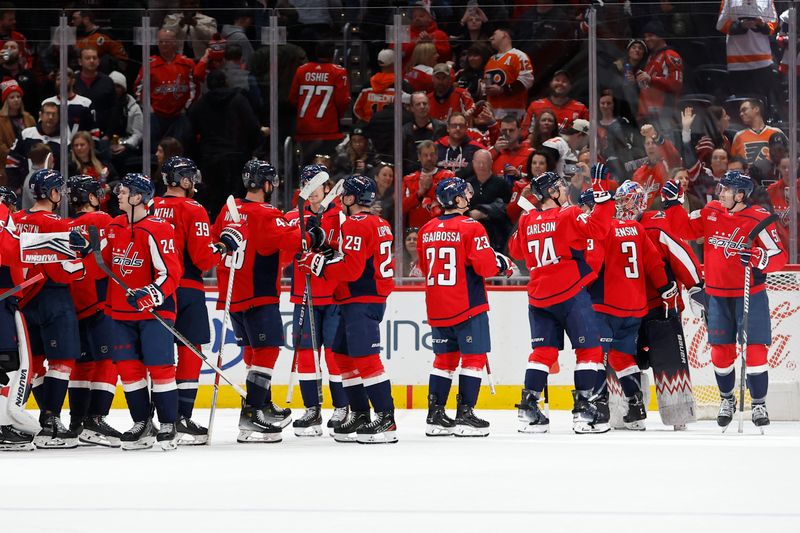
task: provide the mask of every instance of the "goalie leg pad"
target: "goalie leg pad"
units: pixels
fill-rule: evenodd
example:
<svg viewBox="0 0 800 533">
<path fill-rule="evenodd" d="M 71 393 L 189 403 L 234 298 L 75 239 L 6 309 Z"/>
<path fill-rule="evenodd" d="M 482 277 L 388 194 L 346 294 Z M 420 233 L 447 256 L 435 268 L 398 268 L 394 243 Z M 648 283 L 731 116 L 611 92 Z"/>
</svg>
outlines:
<svg viewBox="0 0 800 533">
<path fill-rule="evenodd" d="M 696 421 L 696 408 L 692 388 L 687 349 L 680 317 L 671 314 L 667 319 L 657 318 L 645 320 L 641 328 L 649 346 L 648 355 L 653 371 L 657 400 L 662 421 L 665 425 L 680 426 Z"/>
<path fill-rule="evenodd" d="M 37 419 L 26 411 L 27 393 L 28 387 L 31 383 L 32 372 L 31 367 L 30 345 L 27 324 L 23 316 L 19 311 L 14 311 L 13 318 L 16 334 L 18 366 L 17 370 L 9 375 L 8 394 L 8 400 L 5 407 L 5 411 L 14 428 L 20 431 L 34 435 L 41 431 L 41 427 Z M 39 361 L 42 380 L 44 371 L 43 358 Z"/>
</svg>

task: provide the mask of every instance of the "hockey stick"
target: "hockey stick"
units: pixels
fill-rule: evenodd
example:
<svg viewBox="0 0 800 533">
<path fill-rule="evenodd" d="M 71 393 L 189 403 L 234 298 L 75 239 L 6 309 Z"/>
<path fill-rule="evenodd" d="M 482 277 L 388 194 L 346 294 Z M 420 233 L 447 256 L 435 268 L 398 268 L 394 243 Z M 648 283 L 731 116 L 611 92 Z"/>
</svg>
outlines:
<svg viewBox="0 0 800 533">
<path fill-rule="evenodd" d="M 738 433 L 743 433 L 746 374 L 747 365 L 746 360 L 748 338 L 749 312 L 751 281 L 751 269 L 749 262 L 745 267 L 743 294 L 741 344 L 741 363 L 739 411 Z M 779 218 L 777 214 L 771 214 L 756 225 L 748 234 L 746 244 L 746 248 L 751 248 L 753 243 L 758 234 Z"/>
<path fill-rule="evenodd" d="M 230 314 L 230 307 L 234 282 L 235 274 L 237 270 L 237 261 L 241 254 L 240 250 L 236 250 L 231 254 L 230 265 L 230 272 L 227 287 L 221 330 L 220 344 L 217 359 L 217 367 L 222 368 L 224 357 L 224 351 L 227 328 L 227 324 Z M 210 412 L 208 425 L 207 442 L 210 442 L 212 434 L 219 388 L 220 374 L 215 374 Z M 226 205 L 232 221 L 237 224 L 241 223 L 241 218 L 233 196 L 229 195 L 226 201 Z"/>
<path fill-rule="evenodd" d="M 243 399 L 246 398 L 246 392 L 238 385 L 232 381 L 212 362 L 179 332 L 172 326 L 154 309 L 148 309 L 151 315 L 176 338 L 232 387 Z M 93 254 L 98 267 L 112 280 L 120 286 L 126 293 L 131 294 L 133 291 L 121 278 L 110 269 L 103 259 L 100 245 L 99 230 L 94 226 L 89 226 L 88 230 Z"/>
<path fill-rule="evenodd" d="M 298 341 L 301 336 L 307 309 L 313 351 L 315 360 L 315 372 L 317 384 L 318 400 L 321 405 L 323 398 L 321 379 L 321 364 L 316 335 L 316 327 L 311 289 L 311 274 L 305 274 L 305 289 L 298 322 L 300 332 L 297 337 Z M 305 203 L 313 192 L 329 180 L 329 175 L 325 172 L 320 172 L 301 189 L 298 199 L 298 220 L 302 250 L 307 252 L 307 246 L 305 240 Z M 291 369 L 286 402 L 290 403 L 293 397 L 294 378 L 296 374 L 297 358 L 297 347 L 296 345 Z"/>
<path fill-rule="evenodd" d="M 37 273 L 36 275 L 24 281 L 20 284 L 6 291 L 0 295 L 0 301 L 2 301 L 9 297 L 13 296 L 25 288 L 45 278 L 42 273 Z"/>
<path fill-rule="evenodd" d="M 520 195 L 519 199 L 517 201 L 518 206 L 527 213 L 535 210 L 535 206 L 526 198 Z"/>
<path fill-rule="evenodd" d="M 490 389 L 491 395 L 495 395 L 496 391 L 494 381 L 489 362 L 488 356 L 487 354 L 486 364 L 485 368 L 486 368 L 487 379 Z"/>
</svg>

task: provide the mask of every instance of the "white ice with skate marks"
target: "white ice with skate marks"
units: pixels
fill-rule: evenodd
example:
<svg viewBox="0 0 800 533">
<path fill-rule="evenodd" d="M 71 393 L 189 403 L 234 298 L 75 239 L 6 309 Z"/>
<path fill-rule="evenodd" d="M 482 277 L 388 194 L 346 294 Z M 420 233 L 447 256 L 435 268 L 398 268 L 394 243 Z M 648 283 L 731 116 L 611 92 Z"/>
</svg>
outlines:
<svg viewBox="0 0 800 533">
<path fill-rule="evenodd" d="M 762 437 L 748 420 L 743 437 L 731 431 L 723 435 L 713 422 L 700 422 L 679 433 L 661 425 L 657 413 L 649 413 L 647 432 L 613 431 L 603 435 L 574 435 L 569 412 L 551 412 L 551 434 L 523 435 L 516 433 L 516 412 L 483 410 L 477 414 L 493 423 L 491 436 L 477 439 L 425 438 L 425 411 L 397 410 L 399 444 L 391 445 L 336 444 L 330 437 L 297 439 L 287 427 L 281 444 L 236 444 L 238 410 L 220 410 L 212 446 L 184 447 L 169 453 L 158 450 L 131 452 L 96 447 L 0 455 L 0 532 L 97 532 L 302 531 L 438 531 L 591 531 L 695 532 L 800 531 L 800 508 L 797 504 L 796 482 L 800 474 L 800 423 L 774 422 Z M 123 430 L 131 423 L 126 412 L 115 410 L 108 421 Z M 207 410 L 196 411 L 197 420 L 207 419 Z"/>
</svg>

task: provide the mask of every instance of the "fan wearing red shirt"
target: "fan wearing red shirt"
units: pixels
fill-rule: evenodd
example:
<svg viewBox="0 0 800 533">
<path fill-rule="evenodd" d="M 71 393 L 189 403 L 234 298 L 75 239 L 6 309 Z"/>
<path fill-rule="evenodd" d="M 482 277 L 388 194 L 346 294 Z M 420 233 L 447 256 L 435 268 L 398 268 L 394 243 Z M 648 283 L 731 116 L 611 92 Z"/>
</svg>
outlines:
<svg viewBox="0 0 800 533">
<path fill-rule="evenodd" d="M 528 286 L 529 304 L 528 312 L 531 329 L 532 351 L 529 357 L 522 399 L 519 405 L 520 432 L 549 432 L 549 421 L 537 406 L 551 368 L 557 362 L 559 350 L 563 348 L 563 337 L 566 332 L 576 353 L 573 429 L 576 433 L 597 433 L 609 431 L 608 423 L 601 418 L 593 394 L 600 373 L 604 374 L 603 355 L 599 337 L 600 325 L 586 287 L 597 277 L 584 258 L 587 240 L 605 238 L 615 208 L 608 190 L 608 174 L 603 165 L 596 165 L 592 170 L 596 206 L 592 215 L 584 214 L 578 206 L 561 207 L 568 201 L 567 185 L 563 178 L 552 172 L 546 172 L 533 178 L 530 187 L 540 202 L 540 209 L 521 215 L 518 228 L 509 242 L 509 250 L 512 257 L 523 260 L 530 271 Z"/>
<path fill-rule="evenodd" d="M 469 208 L 473 192 L 471 185 L 460 178 L 448 178 L 439 183 L 436 190 L 438 200 L 445 210 L 443 214 L 425 224 L 418 233 L 417 246 L 420 268 L 426 277 L 426 302 L 428 322 L 432 326 L 434 361 L 429 380 L 428 410 L 426 436 L 486 436 L 489 432 L 489 422 L 478 418 L 473 411 L 479 394 L 482 375 L 491 346 L 488 316 L 489 307 L 484 278 L 510 271 L 511 260 L 492 250 L 485 230 L 480 223 L 464 215 Z M 461 362 L 456 420 L 447 416 L 445 408 L 455 370 Z"/>
<path fill-rule="evenodd" d="M 644 145 L 648 160 L 633 173 L 632 180 L 642 185 L 648 195 L 648 207 L 651 206 L 661 188 L 669 178 L 670 169 L 681 166 L 682 161 L 679 153 L 673 144 L 658 133 L 652 125 L 646 123 L 641 129 L 641 135 L 645 138 Z"/>
<path fill-rule="evenodd" d="M 508 115 L 500 121 L 500 136 L 490 151 L 493 159 L 492 172 L 499 176 L 508 175 L 515 179 L 525 173 L 525 166 L 532 150 L 527 140 L 521 142 L 521 132 L 518 119 Z"/>
<path fill-rule="evenodd" d="M 433 68 L 433 91 L 428 94 L 430 114 L 431 118 L 446 121 L 450 114 L 454 112 L 459 112 L 471 117 L 475 104 L 469 92 L 462 88 L 453 85 L 453 78 L 451 69 L 449 65 L 445 63 L 438 63 Z"/>
<path fill-rule="evenodd" d="M 451 59 L 452 53 L 449 37 L 443 30 L 439 29 L 433 15 L 430 11 L 428 6 L 422 5 L 416 5 L 411 12 L 411 19 L 409 29 L 409 42 L 403 43 L 401 48 L 403 61 L 403 70 L 408 66 L 408 62 L 417 43 L 423 40 L 431 41 L 435 45 L 440 61 L 446 61 Z"/>
<path fill-rule="evenodd" d="M 438 147 L 433 141 L 423 141 L 416 147 L 421 168 L 417 171 L 404 177 L 403 181 L 404 193 L 402 204 L 406 227 L 420 227 L 427 221 L 441 213 L 441 209 L 435 196 L 436 187 L 442 179 L 454 177 L 454 173 L 449 170 L 438 168 Z"/>
<path fill-rule="evenodd" d="M 340 121 L 348 110 L 350 103 L 350 93 L 347 72 L 344 68 L 333 63 L 334 48 L 333 43 L 326 41 L 317 44 L 316 49 L 318 61 L 306 63 L 298 68 L 294 76 L 289 94 L 289 103 L 296 108 L 296 125 L 294 139 L 300 143 L 304 163 L 310 162 L 317 153 L 332 155 L 336 145 L 344 136 L 340 129 Z"/>
<path fill-rule="evenodd" d="M 643 36 L 649 52 L 648 59 L 643 69 L 636 73 L 636 80 L 640 88 L 639 105 L 637 118 L 641 122 L 648 118 L 652 120 L 670 119 L 683 88 L 683 64 L 681 56 L 676 52 L 668 47 L 664 38 L 667 34 L 662 24 L 657 20 L 650 20 L 643 29 Z"/>
<path fill-rule="evenodd" d="M 564 70 L 559 70 L 553 76 L 550 83 L 550 96 L 532 101 L 528 107 L 521 126 L 523 131 L 527 132 L 531 129 L 531 125 L 537 120 L 541 112 L 547 110 L 552 111 L 555 115 L 559 126 L 564 127 L 579 118 L 589 120 L 589 110 L 583 103 L 569 97 L 572 87 L 569 73 Z"/>
<path fill-rule="evenodd" d="M 345 178 L 342 195 L 342 210 L 347 217 L 341 226 L 340 253 L 328 260 L 324 253 L 312 251 L 306 252 L 298 263 L 298 271 L 337 282 L 333 299 L 341 308 L 341 318 L 333 346 L 342 375 L 343 384 L 349 398 L 351 413 L 344 423 L 334 429 L 334 438 L 339 442 L 358 442 L 368 444 L 397 442 L 391 384 L 380 357 L 380 324 L 384 315 L 387 298 L 394 288 L 394 261 L 391 253 L 393 238 L 390 226 L 385 220 L 371 213 L 370 208 L 377 196 L 377 186 L 371 178 L 355 175 Z M 370 422 L 370 402 L 375 411 L 375 418 Z"/>
<path fill-rule="evenodd" d="M 779 270 L 786 264 L 787 254 L 780 240 L 774 223 L 761 231 L 749 248 L 746 244 L 747 236 L 754 227 L 770 215 L 768 211 L 751 204 L 749 198 L 755 188 L 752 178 L 738 171 L 727 171 L 719 183 L 719 200 L 710 202 L 703 208 L 688 215 L 682 206 L 682 190 L 679 182 L 669 181 L 661 191 L 668 220 L 678 235 L 686 239 L 704 238 L 706 311 L 711 358 L 721 396 L 721 404 L 717 419 L 718 425 L 725 428 L 730 424 L 736 409 L 736 401 L 733 395 L 735 384 L 736 345 L 742 321 L 745 266 L 749 266 L 752 277 L 750 292 L 746 354 L 747 382 L 752 399 L 752 420 L 759 428 L 770 423 L 765 403 L 768 387 L 768 347 L 772 342 L 769 304 L 765 286 L 766 274 Z"/>
</svg>

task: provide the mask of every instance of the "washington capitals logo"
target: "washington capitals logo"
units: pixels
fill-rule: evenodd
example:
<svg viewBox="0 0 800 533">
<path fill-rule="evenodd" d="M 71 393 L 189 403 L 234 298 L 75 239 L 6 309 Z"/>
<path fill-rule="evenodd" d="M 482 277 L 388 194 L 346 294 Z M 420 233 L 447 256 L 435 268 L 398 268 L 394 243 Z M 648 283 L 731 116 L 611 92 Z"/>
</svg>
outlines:
<svg viewBox="0 0 800 533">
<path fill-rule="evenodd" d="M 113 258 L 113 264 L 119 266 L 121 274 L 125 276 L 133 273 L 133 269 L 141 267 L 143 264 L 143 260 L 138 258 L 138 252 L 134 252 L 132 256 L 129 256 L 131 250 L 133 246 L 133 243 L 129 243 L 123 255 L 116 253 Z"/>
<path fill-rule="evenodd" d="M 743 235 L 737 238 L 740 228 L 736 228 L 729 236 L 716 234 L 710 237 L 708 241 L 709 245 L 714 247 L 723 249 L 723 253 L 726 258 L 730 258 L 739 254 L 745 247 L 745 238 Z"/>
</svg>

